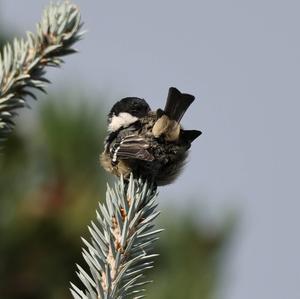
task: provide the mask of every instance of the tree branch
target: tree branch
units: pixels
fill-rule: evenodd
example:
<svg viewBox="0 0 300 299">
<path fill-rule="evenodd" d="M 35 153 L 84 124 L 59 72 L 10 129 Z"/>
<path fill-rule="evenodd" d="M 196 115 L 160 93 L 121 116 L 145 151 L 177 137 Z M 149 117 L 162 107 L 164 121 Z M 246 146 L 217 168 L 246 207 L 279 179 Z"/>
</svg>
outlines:
<svg viewBox="0 0 300 299">
<path fill-rule="evenodd" d="M 71 290 L 72 294 L 75 299 L 121 299 L 126 298 L 131 295 L 141 299 L 144 295 L 136 295 L 145 290 L 141 287 L 148 282 L 144 278 L 144 271 L 153 267 L 153 258 L 157 255 L 149 253 L 153 247 L 154 241 L 158 239 L 157 234 L 163 230 L 153 230 L 153 221 L 160 214 L 157 210 L 156 195 L 156 187 L 146 182 L 146 184 L 140 180 L 136 180 L 131 176 L 128 186 L 124 183 L 122 178 L 116 183 L 114 190 L 107 186 L 106 200 L 106 204 L 100 204 L 97 213 L 97 226 L 93 221 L 89 229 L 91 236 L 91 242 L 82 239 L 86 246 L 83 250 L 83 256 L 89 267 L 89 274 L 77 264 L 78 270 L 77 274 L 85 287 L 85 292 L 71 283 Z"/>
<path fill-rule="evenodd" d="M 30 97 L 36 99 L 36 97 L 30 90 L 35 89 L 45 92 L 45 83 L 50 83 L 45 77 L 45 67 L 50 66 L 59 67 L 63 62 L 62 57 L 69 54 L 76 52 L 72 47 L 74 43 L 81 39 L 83 33 L 79 31 L 82 26 L 80 13 L 78 7 L 72 4 L 68 1 L 58 4 L 51 4 L 44 12 L 41 22 L 37 24 L 37 33 L 27 32 L 27 39 L 15 39 L 12 44 L 6 44 L 0 56 L 0 144 L 4 141 L 7 136 L 12 130 L 14 126 L 13 118 L 15 117 L 17 109 L 27 106 L 27 98 Z"/>
</svg>

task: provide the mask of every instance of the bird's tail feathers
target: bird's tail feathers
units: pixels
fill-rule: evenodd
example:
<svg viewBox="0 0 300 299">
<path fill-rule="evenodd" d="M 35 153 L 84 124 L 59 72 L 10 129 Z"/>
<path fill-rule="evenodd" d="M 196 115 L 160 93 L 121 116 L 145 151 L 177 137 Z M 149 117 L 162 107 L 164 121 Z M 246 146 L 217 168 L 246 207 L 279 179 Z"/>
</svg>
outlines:
<svg viewBox="0 0 300 299">
<path fill-rule="evenodd" d="M 181 130 L 181 136 L 186 142 L 191 143 L 202 134 L 202 132 L 198 130 Z"/>
<path fill-rule="evenodd" d="M 178 122 L 180 122 L 180 121 L 188 108 L 194 100 L 195 98 L 193 95 L 181 93 L 179 90 L 174 87 L 170 87 L 164 111 L 165 113 L 169 118 Z"/>
</svg>

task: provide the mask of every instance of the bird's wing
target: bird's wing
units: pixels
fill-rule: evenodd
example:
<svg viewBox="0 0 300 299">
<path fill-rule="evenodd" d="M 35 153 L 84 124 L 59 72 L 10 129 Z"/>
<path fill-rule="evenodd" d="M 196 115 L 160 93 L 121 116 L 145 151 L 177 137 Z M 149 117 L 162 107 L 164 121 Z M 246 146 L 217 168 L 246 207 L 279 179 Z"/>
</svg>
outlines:
<svg viewBox="0 0 300 299">
<path fill-rule="evenodd" d="M 135 159 L 147 161 L 152 161 L 154 160 L 154 156 L 149 152 L 150 145 L 148 141 L 142 136 L 138 135 L 134 134 L 136 135 L 130 135 L 123 137 L 120 141 L 115 143 L 111 149 L 110 155 L 111 155 L 112 162 L 115 162 L 119 159 Z"/>
</svg>

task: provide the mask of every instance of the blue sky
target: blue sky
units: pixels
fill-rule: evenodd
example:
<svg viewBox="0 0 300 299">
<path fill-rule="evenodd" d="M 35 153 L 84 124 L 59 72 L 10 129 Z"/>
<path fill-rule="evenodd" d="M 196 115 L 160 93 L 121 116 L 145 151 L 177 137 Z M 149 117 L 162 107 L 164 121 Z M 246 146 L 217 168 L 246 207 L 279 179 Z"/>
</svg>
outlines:
<svg viewBox="0 0 300 299">
<path fill-rule="evenodd" d="M 162 209 L 173 203 L 172 197 L 177 196 L 176 204 L 180 209 L 194 203 L 196 198 L 205 198 L 205 203 L 198 206 L 215 216 L 224 209 L 237 207 L 241 214 L 241 221 L 223 272 L 223 280 L 219 298 L 232 299 L 268 298 L 272 299 L 299 298 L 300 264 L 299 209 L 299 190 L 300 154 L 299 129 L 300 93 L 299 82 L 300 76 L 299 1 L 283 1 L 259 0 L 245 1 L 170 1 L 96 1 L 78 0 L 88 32 L 85 38 L 78 46 L 81 54 L 68 58 L 63 70 L 51 73 L 53 84 L 50 88 L 50 92 L 69 82 L 83 82 L 85 90 L 92 90 L 94 95 L 109 90 L 109 100 L 131 95 L 145 97 L 154 109 L 163 105 L 169 86 L 175 86 L 184 91 L 194 94 L 197 99 L 183 121 L 184 127 L 201 129 L 204 133 L 194 145 L 188 167 L 176 184 L 161 189 L 160 196 L 164 203 Z M 34 30 L 34 23 L 39 20 L 43 7 L 50 1 L 42 0 L 2 0 L 2 27 L 7 30 L 23 33 L 27 29 Z"/>
</svg>

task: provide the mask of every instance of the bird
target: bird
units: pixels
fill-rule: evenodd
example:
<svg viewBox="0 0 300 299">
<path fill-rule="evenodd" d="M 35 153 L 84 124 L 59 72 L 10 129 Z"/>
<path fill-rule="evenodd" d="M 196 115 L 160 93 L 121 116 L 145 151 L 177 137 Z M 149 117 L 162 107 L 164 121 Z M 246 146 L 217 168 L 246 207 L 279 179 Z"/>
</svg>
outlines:
<svg viewBox="0 0 300 299">
<path fill-rule="evenodd" d="M 108 133 L 104 143 L 104 150 L 100 156 L 100 163 L 104 169 L 110 173 L 119 177 L 123 177 L 125 181 L 129 179 L 131 172 L 134 178 L 139 178 L 150 181 L 157 186 L 162 186 L 167 185 L 173 182 L 181 172 L 186 161 L 192 142 L 203 133 L 198 130 L 185 130 L 181 125 L 181 120 L 187 110 L 196 98 L 192 94 L 182 93 L 175 87 L 170 87 L 168 93 L 165 108 L 152 111 L 149 105 L 144 99 L 136 97 L 126 97 L 115 103 L 108 114 Z"/>
</svg>

